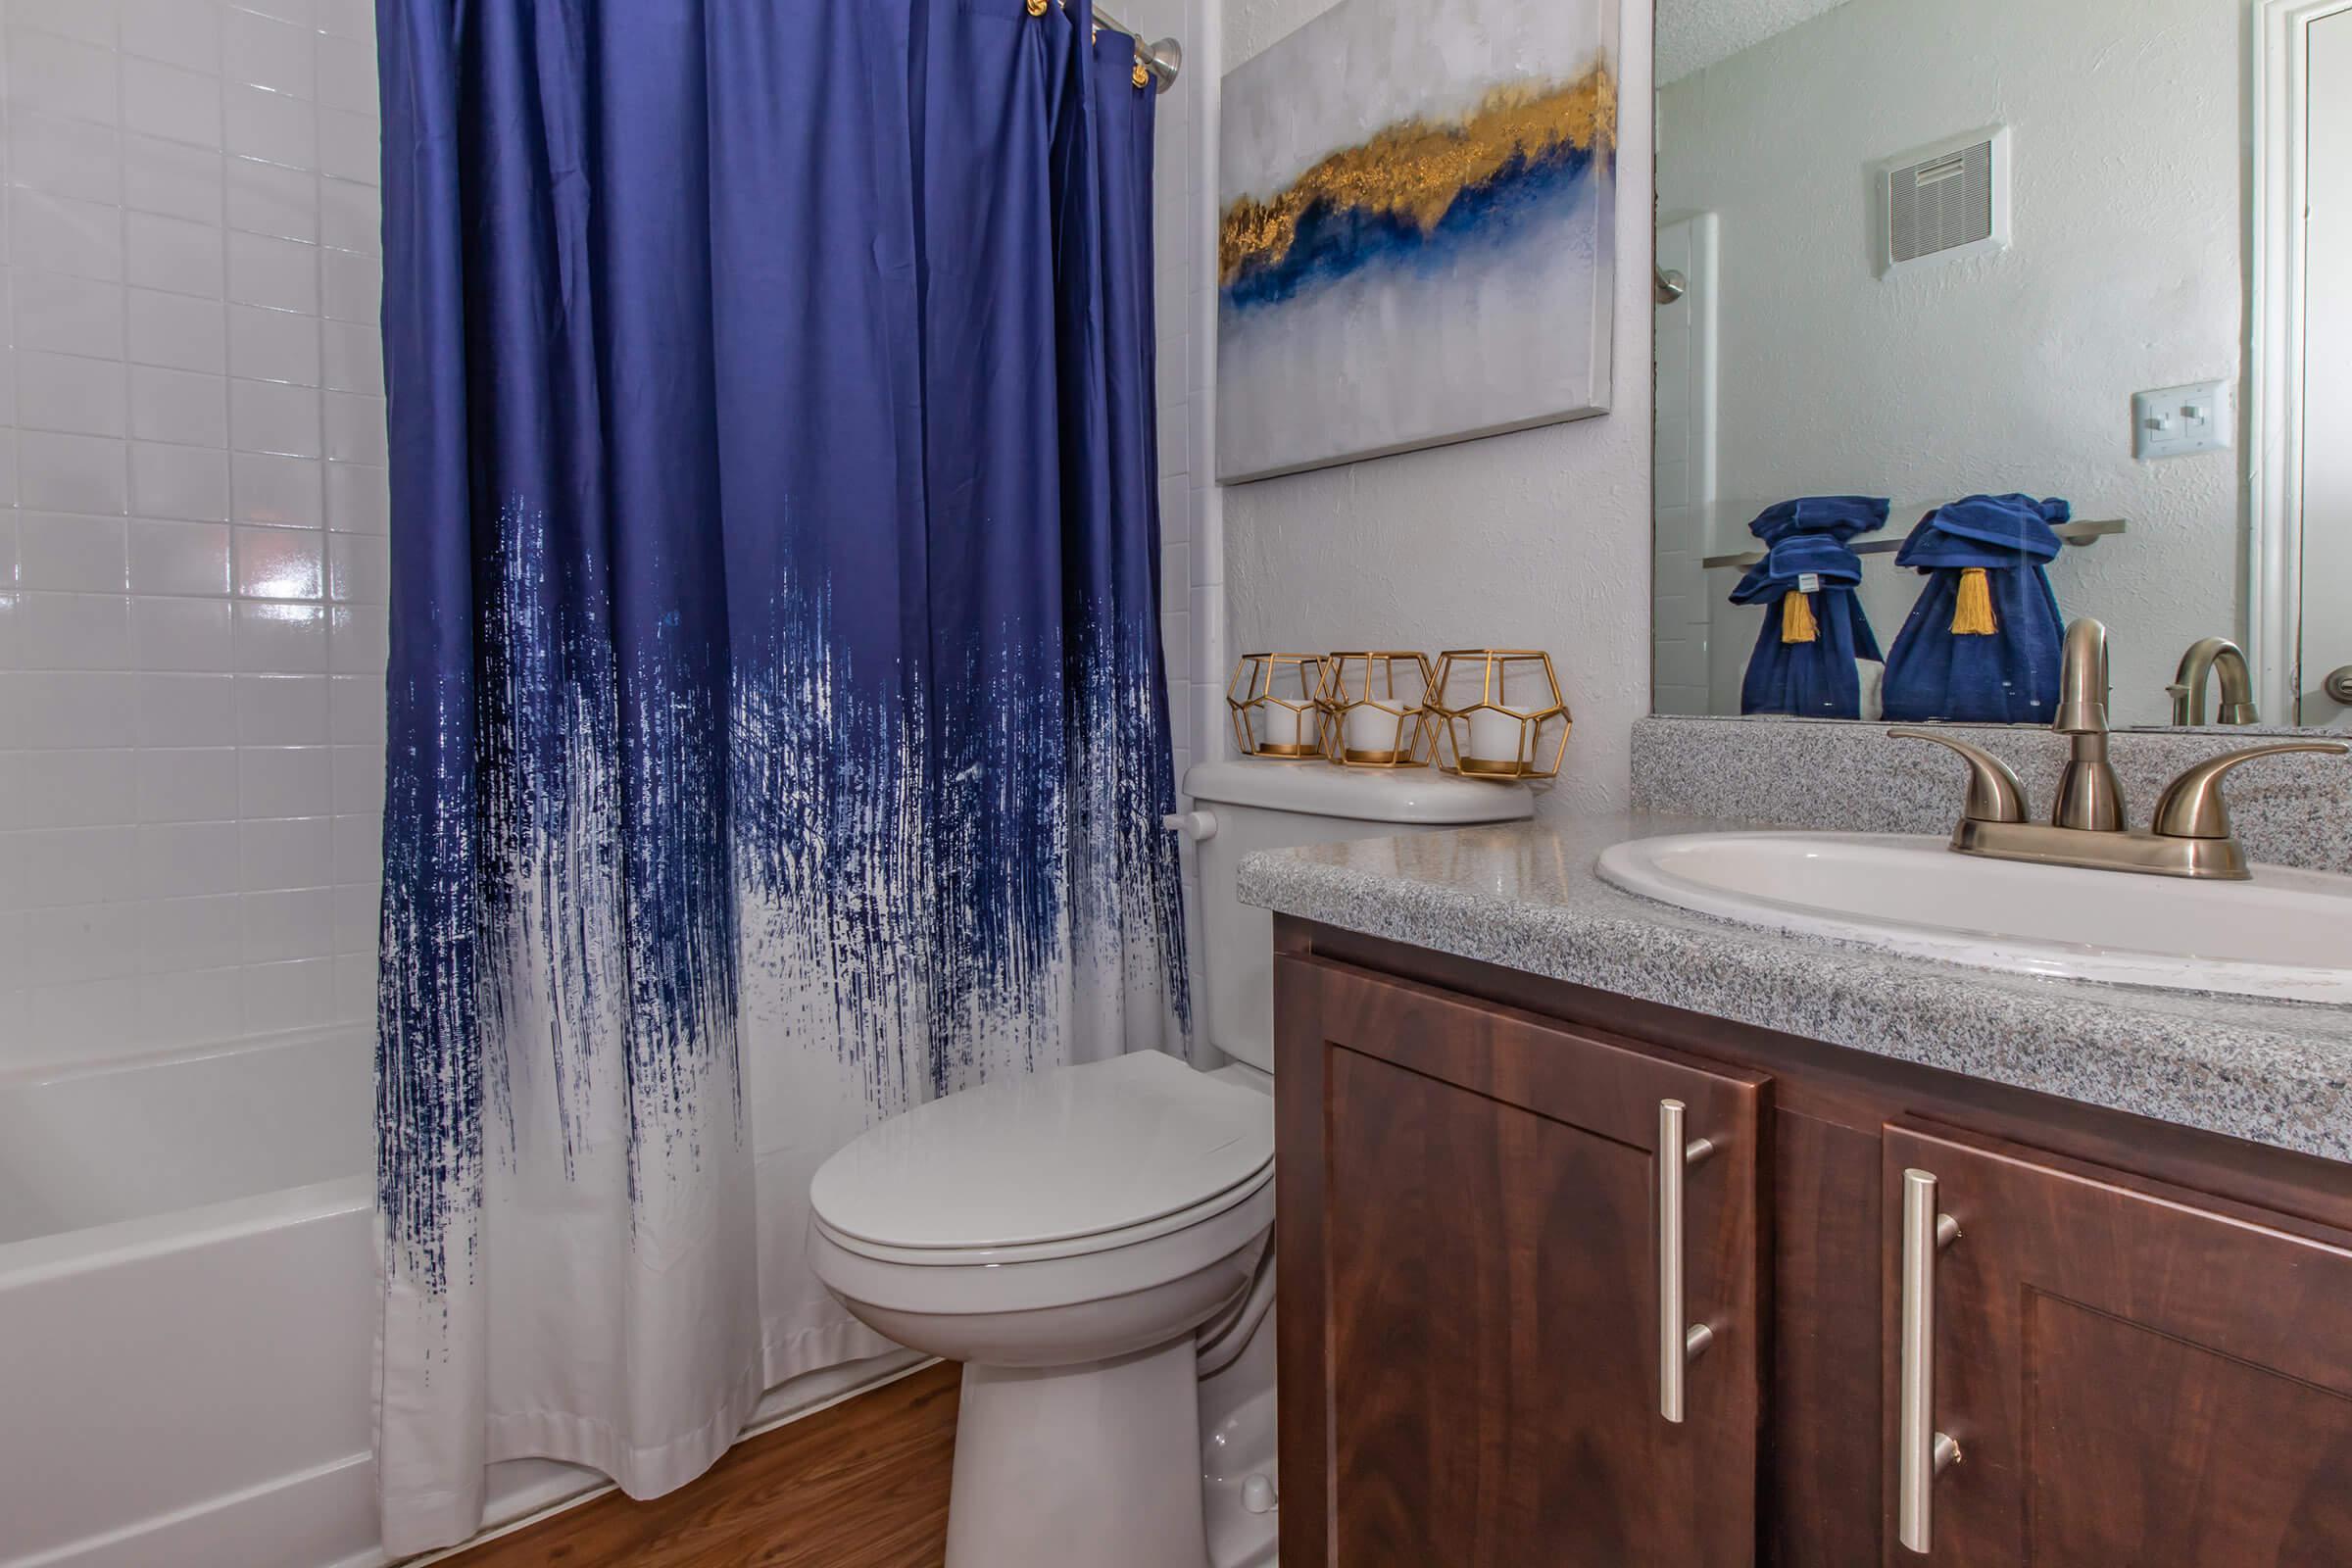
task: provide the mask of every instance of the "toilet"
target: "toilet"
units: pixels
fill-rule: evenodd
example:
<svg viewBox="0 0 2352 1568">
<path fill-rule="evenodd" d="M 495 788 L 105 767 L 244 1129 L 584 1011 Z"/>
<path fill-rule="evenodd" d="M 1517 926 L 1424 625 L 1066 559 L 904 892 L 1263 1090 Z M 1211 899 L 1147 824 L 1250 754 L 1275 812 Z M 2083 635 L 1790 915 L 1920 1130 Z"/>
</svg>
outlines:
<svg viewBox="0 0 2352 1568">
<path fill-rule="evenodd" d="M 1159 1053 L 1138 1053 L 974 1089 L 918 1107 L 872 1129 L 824 1162 L 811 1182 L 808 1255 L 816 1274 L 859 1320 L 904 1346 L 964 1364 L 946 1557 L 951 1568 L 1262 1568 L 1276 1557 L 1271 1233 L 1274 1215 L 1271 915 L 1238 901 L 1238 862 L 1251 851 L 1525 819 L 1533 807 L 1525 787 L 1455 780 L 1429 769 L 1361 771 L 1312 763 L 1216 762 L 1191 768 L 1184 785 L 1197 809 L 1169 820 L 1198 843 L 1202 954 L 1196 955 L 1198 1042 L 1226 1063 L 1204 1072 Z"/>
</svg>

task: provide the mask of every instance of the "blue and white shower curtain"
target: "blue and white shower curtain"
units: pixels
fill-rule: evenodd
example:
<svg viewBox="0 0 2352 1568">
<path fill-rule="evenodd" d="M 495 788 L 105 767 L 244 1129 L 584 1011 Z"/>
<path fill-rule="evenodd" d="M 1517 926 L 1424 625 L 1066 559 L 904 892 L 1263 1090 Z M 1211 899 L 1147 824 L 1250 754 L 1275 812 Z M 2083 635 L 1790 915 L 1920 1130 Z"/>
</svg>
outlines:
<svg viewBox="0 0 2352 1568">
<path fill-rule="evenodd" d="M 821 1158 L 878 1118 L 979 1080 L 1145 1048 L 1183 1050 L 1187 1031 L 1168 737 L 1159 648 L 1150 226 L 1152 92 L 1133 83 L 1127 38 L 1021 0 L 381 0 L 387 351 L 395 518 L 378 1126 L 384 1271 L 378 1455 L 387 1545 L 401 1553 L 463 1539 L 479 1523 L 486 1462 L 541 1454 L 593 1465 L 642 1496 L 683 1484 L 723 1452 L 766 1385 L 888 1348 L 835 1305 L 803 1264 L 807 1182 Z"/>
</svg>

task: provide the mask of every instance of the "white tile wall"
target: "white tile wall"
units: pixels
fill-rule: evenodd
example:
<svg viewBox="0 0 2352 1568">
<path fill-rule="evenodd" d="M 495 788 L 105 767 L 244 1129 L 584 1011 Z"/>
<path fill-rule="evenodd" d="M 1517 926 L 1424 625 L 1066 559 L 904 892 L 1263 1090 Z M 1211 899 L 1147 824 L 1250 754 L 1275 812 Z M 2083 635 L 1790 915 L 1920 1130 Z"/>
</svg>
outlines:
<svg viewBox="0 0 2352 1568">
<path fill-rule="evenodd" d="M 9 348 L 0 363 L 0 1074 L 371 1015 L 380 843 L 387 505 L 377 294 L 380 283 L 372 5 L 360 0 L 4 0 L 0 172 L 6 182 L 0 304 Z"/>
<path fill-rule="evenodd" d="M 1212 0 L 1119 0 L 1117 15 L 1148 39 L 1174 35 L 1185 48 L 1185 66 L 1176 84 L 1157 99 L 1154 217 L 1162 573 L 1161 621 L 1179 782 L 1192 761 L 1226 754 L 1227 717 L 1222 696 L 1228 664 L 1224 634 L 1221 506 L 1208 441 L 1213 428 L 1215 241 L 1216 228 L 1215 157 L 1222 4 Z M 1188 846 L 1184 858 L 1190 951 L 1197 956 L 1200 952 L 1197 864 Z"/>
</svg>

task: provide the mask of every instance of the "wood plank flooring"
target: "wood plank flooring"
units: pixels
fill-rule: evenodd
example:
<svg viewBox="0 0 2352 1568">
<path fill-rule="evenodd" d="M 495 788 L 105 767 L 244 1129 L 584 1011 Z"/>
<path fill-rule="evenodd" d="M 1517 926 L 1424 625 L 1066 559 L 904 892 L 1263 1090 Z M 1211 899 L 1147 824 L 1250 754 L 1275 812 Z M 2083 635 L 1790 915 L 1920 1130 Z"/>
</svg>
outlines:
<svg viewBox="0 0 2352 1568">
<path fill-rule="evenodd" d="M 453 1568 L 939 1568 L 943 1558 L 960 1367 L 945 1363 L 737 1446 L 708 1475 L 664 1497 L 639 1503 L 613 1493 L 448 1560 Z"/>
</svg>

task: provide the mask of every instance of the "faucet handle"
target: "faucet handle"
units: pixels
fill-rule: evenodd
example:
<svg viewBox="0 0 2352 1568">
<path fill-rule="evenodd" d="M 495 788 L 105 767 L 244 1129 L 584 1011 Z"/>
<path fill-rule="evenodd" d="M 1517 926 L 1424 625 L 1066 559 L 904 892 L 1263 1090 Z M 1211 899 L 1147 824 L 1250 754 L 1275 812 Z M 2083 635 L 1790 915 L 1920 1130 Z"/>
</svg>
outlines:
<svg viewBox="0 0 2352 1568">
<path fill-rule="evenodd" d="M 1943 747 L 1959 755 L 1969 764 L 1970 772 L 1963 814 L 1965 820 L 2006 823 L 2024 823 L 2030 815 L 2023 787 L 2014 771 L 1998 758 L 1973 745 L 1931 730 L 1914 728 L 1895 728 L 1887 731 L 1888 737 L 1926 741 Z"/>
<path fill-rule="evenodd" d="M 2171 838 L 2225 840 L 2233 836 L 2227 807 L 2220 785 L 2222 776 L 2241 764 L 2259 759 L 2295 753 L 2345 754 L 2352 748 L 2336 742 L 2293 742 L 2264 745 L 2228 753 L 2186 769 L 2166 788 L 2156 807 L 2151 825 L 2155 835 Z"/>
</svg>

